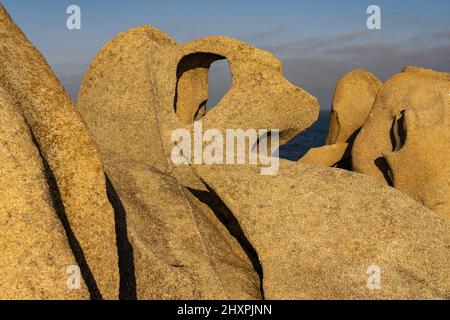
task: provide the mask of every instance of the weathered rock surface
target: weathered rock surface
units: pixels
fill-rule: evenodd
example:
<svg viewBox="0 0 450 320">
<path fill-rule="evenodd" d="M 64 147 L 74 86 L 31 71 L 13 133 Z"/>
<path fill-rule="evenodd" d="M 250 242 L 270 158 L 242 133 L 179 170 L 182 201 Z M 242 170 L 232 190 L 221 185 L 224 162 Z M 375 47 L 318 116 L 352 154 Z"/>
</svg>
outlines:
<svg viewBox="0 0 450 320">
<path fill-rule="evenodd" d="M 259 278 L 247 256 L 238 243 L 221 223 L 209 207 L 197 200 L 188 189 L 180 185 L 176 179 L 143 163 L 125 159 L 110 152 L 105 157 L 106 170 L 111 181 L 110 197 L 117 208 L 123 207 L 122 215 L 126 218 L 126 228 L 134 262 L 136 289 L 136 298 L 141 299 L 261 299 Z"/>
<path fill-rule="evenodd" d="M 352 152 L 354 170 L 372 176 L 383 182 L 388 183 L 401 190 L 429 208 L 450 218 L 450 150 L 449 146 L 450 118 L 450 75 L 420 68 L 409 67 L 402 72 L 391 77 L 382 87 L 367 122 L 362 129 L 355 142 Z"/>
<path fill-rule="evenodd" d="M 342 170 L 309 166 L 283 161 L 279 173 L 273 176 L 261 176 L 257 166 L 196 166 L 197 173 L 221 198 L 237 219 L 244 233 L 257 252 L 263 271 L 263 285 L 265 297 L 269 299 L 391 299 L 450 298 L 450 222 L 414 201 L 397 190 L 382 185 L 368 177 Z M 367 270 L 372 264 L 381 268 L 381 290 L 371 290 L 367 288 L 368 275 Z"/>
<path fill-rule="evenodd" d="M 0 283 L 0 299 L 52 299 L 89 299 L 89 293 L 84 285 L 81 290 L 69 290 L 66 283 L 69 276 L 66 272 L 68 266 L 77 265 L 64 230 L 53 207 L 50 194 L 44 173 L 44 168 L 38 150 L 33 143 L 31 134 L 21 114 L 17 111 L 17 107 L 3 88 L 0 80 L 0 193 L 2 197 L 0 203 L 0 268 L 2 275 Z"/>
<path fill-rule="evenodd" d="M 344 158 L 349 145 L 346 143 L 342 143 L 338 144 L 334 144 L 316 148 L 312 148 L 297 162 L 305 164 L 321 166 L 326 167 L 330 167 L 334 166 L 338 163 Z"/>
<path fill-rule="evenodd" d="M 334 94 L 330 122 L 330 126 L 327 141 L 328 145 L 340 143 L 352 143 L 359 130 L 364 124 L 371 110 L 378 92 L 382 85 L 381 81 L 368 71 L 360 69 L 356 69 L 344 75 L 337 83 Z"/>
<path fill-rule="evenodd" d="M 2 5 L 0 5 L 0 77 L 4 82 L 6 90 L 18 103 L 23 114 L 35 137 L 41 151 L 57 181 L 57 187 L 62 199 L 65 211 L 72 230 L 82 250 L 100 291 L 104 298 L 117 298 L 119 290 L 119 274 L 115 234 L 114 213 L 107 199 L 104 176 L 99 155 L 83 121 L 77 112 L 70 98 L 42 56 L 13 22 Z"/>
</svg>

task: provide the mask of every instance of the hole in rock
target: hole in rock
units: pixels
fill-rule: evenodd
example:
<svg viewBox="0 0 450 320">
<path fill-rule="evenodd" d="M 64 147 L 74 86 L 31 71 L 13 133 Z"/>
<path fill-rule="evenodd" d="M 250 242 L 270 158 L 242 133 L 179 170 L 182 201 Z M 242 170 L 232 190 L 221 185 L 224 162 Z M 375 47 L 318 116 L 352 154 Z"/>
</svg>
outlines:
<svg viewBox="0 0 450 320">
<path fill-rule="evenodd" d="M 404 145 L 406 141 L 406 136 L 405 119 L 404 115 L 406 110 L 402 110 L 399 115 L 394 118 L 392 126 L 390 132 L 390 136 L 392 147 L 392 151 L 399 151 Z"/>
<path fill-rule="evenodd" d="M 215 61 L 211 66 L 209 72 L 209 77 L 208 81 L 209 85 L 209 91 L 207 104 L 206 109 L 207 112 L 214 108 L 218 104 L 231 88 L 232 79 L 230 67 L 227 59 Z"/>
<path fill-rule="evenodd" d="M 231 85 L 231 74 L 229 70 L 229 65 L 225 57 L 210 53 L 195 53 L 183 57 L 180 61 L 177 70 L 177 80 L 176 91 L 174 99 L 174 109 L 176 114 L 182 123 L 189 124 L 201 119 L 226 93 Z M 211 98 L 210 102 L 207 101 Z"/>
</svg>

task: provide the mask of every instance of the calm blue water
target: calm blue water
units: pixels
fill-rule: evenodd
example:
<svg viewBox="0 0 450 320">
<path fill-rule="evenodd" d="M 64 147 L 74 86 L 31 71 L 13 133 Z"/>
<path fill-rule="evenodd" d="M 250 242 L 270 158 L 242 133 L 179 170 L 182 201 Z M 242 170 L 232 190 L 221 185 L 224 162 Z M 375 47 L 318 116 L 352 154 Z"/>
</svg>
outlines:
<svg viewBox="0 0 450 320">
<path fill-rule="evenodd" d="M 302 133 L 298 136 L 286 144 L 280 147 L 280 158 L 286 159 L 290 160 L 295 161 L 299 159 L 311 148 L 322 146 L 325 144 L 328 133 L 330 110 L 321 110 L 318 121 L 310 128 Z"/>
</svg>

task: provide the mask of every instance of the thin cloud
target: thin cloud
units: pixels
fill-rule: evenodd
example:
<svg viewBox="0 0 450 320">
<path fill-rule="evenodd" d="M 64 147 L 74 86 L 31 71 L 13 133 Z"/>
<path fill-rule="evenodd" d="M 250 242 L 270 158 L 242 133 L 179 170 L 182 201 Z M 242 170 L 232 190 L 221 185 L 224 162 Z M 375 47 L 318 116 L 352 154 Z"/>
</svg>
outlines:
<svg viewBox="0 0 450 320">
<path fill-rule="evenodd" d="M 435 38 L 445 38 L 450 39 L 450 30 L 446 30 L 448 31 L 439 32 L 432 34 L 432 37 Z"/>
<path fill-rule="evenodd" d="M 338 79 L 351 70 L 361 68 L 368 70 L 384 81 L 394 74 L 400 72 L 405 66 L 410 65 L 427 68 L 443 72 L 450 72 L 450 44 L 443 44 L 439 46 L 411 48 L 403 46 L 403 43 L 394 44 L 376 43 L 363 43 L 355 45 L 347 45 L 328 50 L 326 54 L 314 56 L 304 56 L 300 54 L 283 60 L 284 68 L 287 78 L 296 85 L 305 89 L 318 98 L 322 108 L 326 110 L 330 107 L 335 86 Z"/>
<path fill-rule="evenodd" d="M 276 45 L 268 45 L 264 46 L 265 49 L 277 53 L 301 52 L 303 55 L 318 51 L 341 44 L 346 43 L 350 43 L 358 40 L 363 38 L 368 32 L 352 32 L 354 33 L 345 34 L 332 37 L 315 37 L 302 39 L 284 43 Z"/>
<path fill-rule="evenodd" d="M 280 26 L 282 27 L 278 27 L 258 32 L 246 35 L 241 38 L 252 41 L 258 41 L 267 40 L 279 35 L 285 32 L 285 31 L 289 29 L 287 26 Z"/>
<path fill-rule="evenodd" d="M 392 54 L 401 49 L 398 45 L 381 43 L 371 42 L 369 43 L 361 43 L 341 46 L 336 48 L 332 48 L 323 52 L 326 54 L 335 54 L 351 56 L 356 55 L 370 55 L 377 54 L 382 52 L 385 56 L 387 53 Z"/>
</svg>

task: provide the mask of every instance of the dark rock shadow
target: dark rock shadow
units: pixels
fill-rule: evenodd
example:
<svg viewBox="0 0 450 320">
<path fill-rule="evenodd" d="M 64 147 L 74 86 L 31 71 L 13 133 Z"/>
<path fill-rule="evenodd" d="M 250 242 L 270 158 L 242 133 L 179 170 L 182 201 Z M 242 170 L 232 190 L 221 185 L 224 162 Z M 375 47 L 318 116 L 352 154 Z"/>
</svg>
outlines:
<svg viewBox="0 0 450 320">
<path fill-rule="evenodd" d="M 70 246 L 82 275 L 90 294 L 90 298 L 93 300 L 101 300 L 103 299 L 95 279 L 85 257 L 84 253 L 70 225 L 64 206 L 56 179 L 47 160 L 42 153 L 36 138 L 30 129 L 33 141 L 39 152 L 44 168 L 44 172 L 51 195 L 52 204 L 59 219 L 64 229 Z"/>
<path fill-rule="evenodd" d="M 387 161 L 384 157 L 378 157 L 374 162 L 375 165 L 382 173 L 389 186 L 393 187 L 392 171 Z"/>
<path fill-rule="evenodd" d="M 118 250 L 120 281 L 119 300 L 137 300 L 137 292 L 135 270 L 133 248 L 128 237 L 126 215 L 126 211 L 122 202 L 108 176 L 105 174 L 106 179 L 107 195 L 109 200 L 113 207 L 115 216 L 116 239 Z"/>
<path fill-rule="evenodd" d="M 251 262 L 254 269 L 258 275 L 260 280 L 260 292 L 264 301 L 263 276 L 263 269 L 257 253 L 255 249 L 245 235 L 238 221 L 228 207 L 212 189 L 205 184 L 209 192 L 194 189 L 187 187 L 190 193 L 200 201 L 208 206 L 214 213 L 219 220 L 227 229 L 233 237 L 235 237 Z"/>
<path fill-rule="evenodd" d="M 399 151 L 404 145 L 406 141 L 407 131 L 406 133 L 405 120 L 405 110 L 401 111 L 400 115 L 395 117 L 392 124 L 390 132 L 390 138 L 392 147 L 392 151 Z"/>
</svg>

